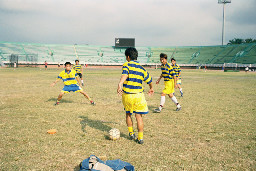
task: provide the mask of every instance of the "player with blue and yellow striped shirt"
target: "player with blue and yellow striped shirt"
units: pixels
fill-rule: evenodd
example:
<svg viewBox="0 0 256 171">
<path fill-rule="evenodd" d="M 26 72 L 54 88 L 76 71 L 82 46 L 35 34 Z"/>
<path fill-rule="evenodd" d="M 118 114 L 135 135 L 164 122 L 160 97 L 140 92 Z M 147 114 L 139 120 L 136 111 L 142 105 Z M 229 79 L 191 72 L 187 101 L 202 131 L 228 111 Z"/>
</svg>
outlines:
<svg viewBox="0 0 256 171">
<path fill-rule="evenodd" d="M 58 105 L 60 101 L 65 93 L 74 92 L 79 92 L 84 95 L 87 99 L 89 99 L 91 104 L 94 105 L 96 104 L 91 100 L 91 99 L 83 90 L 80 86 L 81 84 L 77 74 L 75 70 L 71 69 L 71 64 L 70 62 L 66 62 L 65 65 L 65 70 L 62 71 L 57 78 L 56 81 L 51 84 L 51 86 L 53 86 L 60 80 L 62 80 L 64 84 L 64 87 L 59 95 L 57 100 L 55 104 L 56 105 Z M 79 86 L 78 84 L 79 83 Z"/>
<path fill-rule="evenodd" d="M 181 97 L 183 97 L 183 94 L 181 84 L 181 70 L 179 65 L 175 63 L 177 62 L 176 61 L 173 57 L 171 60 L 172 66 L 176 74 L 177 80 L 177 87 L 178 87 L 181 94 Z"/>
<path fill-rule="evenodd" d="M 80 78 L 82 83 L 82 86 L 84 86 L 83 77 L 82 78 L 83 70 L 82 66 L 83 65 L 79 64 L 79 60 L 75 60 L 75 66 L 74 64 L 73 68 L 76 72 Z"/>
<path fill-rule="evenodd" d="M 163 79 L 164 77 L 164 83 L 165 87 L 161 94 L 161 97 L 160 104 L 159 108 L 155 109 L 154 111 L 158 113 L 160 113 L 162 109 L 165 102 L 165 98 L 166 94 L 168 95 L 175 104 L 177 106 L 176 111 L 178 111 L 181 109 L 181 105 L 178 102 L 176 98 L 173 93 L 174 93 L 174 88 L 176 88 L 177 84 L 176 82 L 177 80 L 176 74 L 173 68 L 167 61 L 167 55 L 163 53 L 161 53 L 160 56 L 160 60 L 162 64 L 161 67 L 162 72 L 159 78 L 156 82 L 156 84 L 160 84 L 159 83 L 162 77 Z"/>
<path fill-rule="evenodd" d="M 145 68 L 138 63 L 140 62 L 137 62 L 138 53 L 136 49 L 134 48 L 127 48 L 125 52 L 126 60 L 129 62 L 124 63 L 123 66 L 122 71 L 122 75 L 120 81 L 118 85 L 117 93 L 120 95 L 122 94 L 122 100 L 126 114 L 126 122 L 128 127 L 129 135 L 130 139 L 136 139 L 135 136 L 133 129 L 133 124 L 131 116 L 134 112 L 137 122 L 138 133 L 138 137 L 137 141 L 139 144 L 143 144 L 143 131 L 144 127 L 142 117 L 143 114 L 148 114 L 148 110 L 147 103 L 145 99 L 144 92 L 143 94 L 144 89 L 142 85 L 143 81 L 147 83 L 149 85 L 150 89 L 148 92 L 149 95 L 152 95 L 154 93 L 153 88 L 152 78 Z"/>
</svg>

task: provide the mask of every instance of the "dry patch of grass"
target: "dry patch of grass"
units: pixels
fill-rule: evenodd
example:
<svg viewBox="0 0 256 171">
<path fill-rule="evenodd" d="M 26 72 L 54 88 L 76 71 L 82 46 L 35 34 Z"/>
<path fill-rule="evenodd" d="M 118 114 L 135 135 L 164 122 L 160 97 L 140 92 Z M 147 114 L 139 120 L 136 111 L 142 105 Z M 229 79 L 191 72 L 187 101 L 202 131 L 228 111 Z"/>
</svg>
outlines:
<svg viewBox="0 0 256 171">
<path fill-rule="evenodd" d="M 127 139 L 127 130 L 121 98 L 116 93 L 117 84 L 121 73 L 120 69 L 88 69 L 85 73 L 86 85 L 84 89 L 96 102 L 97 106 L 91 106 L 87 100 L 79 93 L 72 93 L 65 95 L 59 107 L 53 105 L 63 85 L 59 83 L 53 88 L 49 86 L 55 79 L 60 71 L 52 69 L 46 71 L 35 68 L 19 68 L 15 70 L 9 69 L 1 69 L 0 96 L 0 132 L 0 169 L 5 170 L 77 170 L 80 162 L 92 154 L 99 156 L 107 156 L 107 159 L 119 159 L 129 162 L 134 165 L 136 170 L 256 170 L 256 164 L 256 121 L 255 117 L 256 111 L 255 103 L 256 99 L 256 75 L 252 73 L 226 73 L 214 71 L 183 70 L 182 74 L 183 82 L 184 98 L 180 98 L 177 90 L 176 95 L 183 108 L 177 113 L 173 103 L 167 97 L 164 109 L 159 115 L 152 112 L 159 104 L 161 92 L 163 88 L 163 81 L 159 86 L 155 85 L 155 95 L 151 97 L 145 96 L 151 113 L 144 117 L 145 127 L 144 139 L 146 144 L 140 145 Z M 110 141 L 107 136 L 109 130 L 114 127 L 118 128 L 122 134 L 118 141 Z M 160 74 L 160 70 L 148 69 L 155 82 Z M 46 134 L 47 130 L 52 128 L 57 129 L 57 133 L 53 135 Z M 147 92 L 148 87 L 144 85 Z"/>
</svg>

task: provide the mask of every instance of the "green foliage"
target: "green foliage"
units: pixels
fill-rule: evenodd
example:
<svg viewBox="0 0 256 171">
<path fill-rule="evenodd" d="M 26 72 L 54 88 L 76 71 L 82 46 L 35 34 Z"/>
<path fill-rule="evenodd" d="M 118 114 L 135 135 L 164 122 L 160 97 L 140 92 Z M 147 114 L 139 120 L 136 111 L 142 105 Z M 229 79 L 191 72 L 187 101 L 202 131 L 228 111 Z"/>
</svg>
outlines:
<svg viewBox="0 0 256 171">
<path fill-rule="evenodd" d="M 249 38 L 245 39 L 237 38 L 235 38 L 231 40 L 230 39 L 228 45 L 241 44 L 243 44 L 246 43 L 244 44 L 249 43 L 256 43 L 256 39 Z"/>
</svg>

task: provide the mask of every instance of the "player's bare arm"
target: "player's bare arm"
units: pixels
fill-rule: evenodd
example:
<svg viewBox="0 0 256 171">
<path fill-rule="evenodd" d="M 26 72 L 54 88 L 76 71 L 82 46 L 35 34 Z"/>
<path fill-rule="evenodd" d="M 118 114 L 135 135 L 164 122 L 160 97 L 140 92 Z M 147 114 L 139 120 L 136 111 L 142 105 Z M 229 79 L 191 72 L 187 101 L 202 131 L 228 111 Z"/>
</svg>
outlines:
<svg viewBox="0 0 256 171">
<path fill-rule="evenodd" d="M 51 85 L 52 88 L 59 80 L 60 79 L 56 79 Z"/>
<path fill-rule="evenodd" d="M 162 73 L 159 78 L 156 82 L 156 84 L 159 84 L 160 81 L 163 76 L 162 77 Z"/>
<path fill-rule="evenodd" d="M 174 85 L 176 89 L 177 87 L 177 78 L 178 77 L 174 76 Z"/>
<path fill-rule="evenodd" d="M 81 87 L 81 83 L 79 78 L 77 76 L 76 79 L 80 87 Z"/>
<path fill-rule="evenodd" d="M 149 97 L 150 96 L 154 94 L 153 85 L 152 81 L 149 85 L 149 89 L 150 88 L 148 92 Z"/>
<path fill-rule="evenodd" d="M 122 95 L 122 86 L 124 82 L 128 77 L 128 75 L 122 75 L 120 81 L 118 85 L 117 91 L 118 95 Z"/>
</svg>

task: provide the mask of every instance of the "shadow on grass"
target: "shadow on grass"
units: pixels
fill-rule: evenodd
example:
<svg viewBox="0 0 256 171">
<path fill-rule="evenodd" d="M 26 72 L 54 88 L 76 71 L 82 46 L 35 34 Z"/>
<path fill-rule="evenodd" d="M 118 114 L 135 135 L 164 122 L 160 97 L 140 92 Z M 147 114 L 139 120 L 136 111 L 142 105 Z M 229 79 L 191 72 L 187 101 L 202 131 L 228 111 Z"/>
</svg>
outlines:
<svg viewBox="0 0 256 171">
<path fill-rule="evenodd" d="M 73 101 L 71 100 L 67 100 L 63 99 L 59 102 L 62 103 L 73 103 Z M 51 98 L 46 101 L 48 102 L 52 101 L 56 102 L 57 98 L 58 97 L 54 98 Z"/>
<path fill-rule="evenodd" d="M 154 113 L 154 109 L 155 109 L 159 106 L 156 106 L 148 105 L 148 109 L 152 112 Z"/>
<path fill-rule="evenodd" d="M 90 119 L 86 116 L 80 116 L 78 117 L 82 119 L 80 122 L 82 131 L 85 133 L 86 133 L 86 127 L 87 125 L 91 127 L 92 128 L 93 128 L 97 129 L 103 132 L 107 132 L 107 133 L 113 128 L 109 126 L 104 124 L 105 123 L 115 123 L 113 122 L 107 122 L 99 120 L 92 120 Z M 129 139 L 128 135 L 126 135 L 120 132 L 120 137 L 122 137 L 128 139 Z M 105 136 L 106 139 L 109 139 L 108 136 Z"/>
<path fill-rule="evenodd" d="M 77 165 L 74 169 L 74 171 L 80 171 L 80 165 L 81 164 Z"/>
<path fill-rule="evenodd" d="M 154 109 L 158 108 L 160 106 L 155 106 L 149 105 L 148 107 L 149 111 L 150 111 L 155 114 L 157 113 L 155 111 L 154 113 Z M 167 109 L 171 111 L 176 111 L 176 108 L 174 104 L 173 105 L 173 109 Z M 164 110 L 166 110 L 164 106 L 163 109 Z"/>
</svg>

